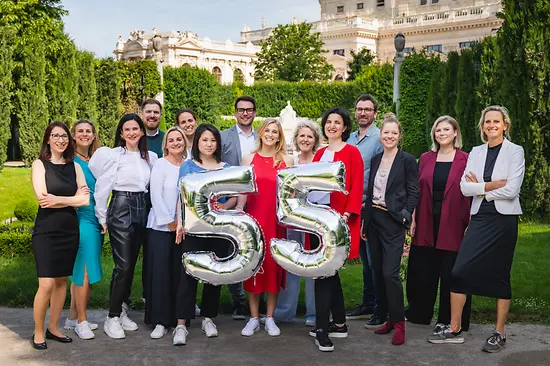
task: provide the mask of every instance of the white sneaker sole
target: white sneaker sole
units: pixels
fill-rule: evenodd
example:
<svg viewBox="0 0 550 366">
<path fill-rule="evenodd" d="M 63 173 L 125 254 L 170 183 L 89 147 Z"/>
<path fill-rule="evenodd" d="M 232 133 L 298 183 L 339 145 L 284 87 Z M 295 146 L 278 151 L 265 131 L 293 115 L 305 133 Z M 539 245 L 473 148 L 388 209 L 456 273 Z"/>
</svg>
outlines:
<svg viewBox="0 0 550 366">
<path fill-rule="evenodd" d="M 173 341 L 173 345 L 176 346 L 182 346 L 186 345 L 186 341 L 182 342 L 183 341 Z"/>
<path fill-rule="evenodd" d="M 250 337 L 252 336 L 260 330 L 260 327 L 259 326 L 252 331 L 254 332 L 250 334 L 248 333 L 244 333 L 244 331 L 241 331 L 241 335 L 246 337 Z"/>
<path fill-rule="evenodd" d="M 90 336 L 86 337 L 82 335 L 80 335 L 75 329 L 75 333 L 80 339 L 85 340 L 90 340 L 95 338 L 95 334 L 92 332 Z"/>
<path fill-rule="evenodd" d="M 98 329 L 99 327 L 99 325 L 95 323 L 88 323 L 91 331 L 92 330 L 93 331 Z M 76 327 L 72 326 L 64 325 L 64 329 L 67 330 L 75 330 Z"/>
<path fill-rule="evenodd" d="M 126 326 L 122 324 L 121 325 L 123 330 L 126 331 L 136 331 L 140 328 L 137 325 L 137 324 L 132 325 L 128 326 Z"/>
<path fill-rule="evenodd" d="M 348 333 L 340 333 L 334 332 L 332 333 L 328 333 L 328 336 L 331 338 L 346 338 L 348 337 Z"/>
<path fill-rule="evenodd" d="M 119 335 L 118 336 L 111 333 L 105 328 L 104 327 L 104 331 L 107 336 L 113 339 L 123 339 L 125 338 L 125 334 Z"/>
<path fill-rule="evenodd" d="M 326 352 L 330 352 L 334 351 L 334 346 L 330 347 L 325 346 L 321 346 L 317 340 L 315 340 L 315 343 L 318 347 L 320 351 Z"/>
<path fill-rule="evenodd" d="M 429 343 L 436 344 L 462 344 L 464 343 L 464 339 L 463 338 L 461 339 L 454 339 L 436 340 L 428 340 Z"/>
<path fill-rule="evenodd" d="M 211 338 L 218 337 L 218 333 L 216 332 L 217 333 L 208 334 L 203 330 L 202 332 L 208 337 L 206 338 Z"/>
<path fill-rule="evenodd" d="M 271 332 L 266 329 L 267 334 L 272 337 L 275 337 L 280 336 L 281 332 L 280 331 L 278 332 Z"/>
<path fill-rule="evenodd" d="M 168 334 L 167 333 L 166 331 L 164 334 L 160 335 L 155 335 L 151 334 L 150 337 L 152 339 L 160 339 L 164 337 L 164 335 Z"/>
</svg>

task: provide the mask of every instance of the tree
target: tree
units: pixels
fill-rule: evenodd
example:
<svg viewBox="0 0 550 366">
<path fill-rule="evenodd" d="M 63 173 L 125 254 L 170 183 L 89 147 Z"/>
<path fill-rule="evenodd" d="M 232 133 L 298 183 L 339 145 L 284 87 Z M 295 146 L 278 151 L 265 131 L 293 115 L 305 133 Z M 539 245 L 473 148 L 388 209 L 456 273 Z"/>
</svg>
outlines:
<svg viewBox="0 0 550 366">
<path fill-rule="evenodd" d="M 465 49 L 460 56 L 456 86 L 457 89 L 455 110 L 456 112 L 456 119 L 461 127 L 464 150 L 469 152 L 472 147 L 480 143 L 479 133 L 477 126 L 476 120 L 481 113 L 477 109 L 478 104 L 476 100 L 476 95 L 475 90 L 477 79 L 475 65 L 475 57 L 474 52 L 470 49 Z"/>
<path fill-rule="evenodd" d="M 78 99 L 76 109 L 77 107 L 77 119 L 87 119 L 97 124 L 98 113 L 97 108 L 97 87 L 94 70 L 96 61 L 94 56 L 92 53 L 84 51 L 77 51 L 76 58 L 78 73 Z"/>
<path fill-rule="evenodd" d="M 10 117 L 12 108 L 11 99 L 12 76 L 13 62 L 12 63 L 13 46 L 8 40 L 13 36 L 14 32 L 5 27 L 0 27 L 0 91 L 1 89 L 3 94 L 0 100 L 0 170 L 7 158 L 7 147 L 10 136 Z"/>
<path fill-rule="evenodd" d="M 256 64 L 256 70 L 255 77 L 259 80 L 273 81 L 277 80 L 297 82 L 307 80 L 318 81 L 329 80 L 333 69 L 332 65 L 328 64 L 323 54 L 323 41 L 321 40 L 320 33 L 311 33 L 312 25 L 304 22 L 297 24 L 279 25 L 274 29 L 272 34 L 261 43 L 261 51 L 257 54 L 258 60 Z"/>
<path fill-rule="evenodd" d="M 352 60 L 348 62 L 348 81 L 355 80 L 361 72 L 362 68 L 371 64 L 375 57 L 370 50 L 363 46 L 357 54 L 353 49 L 350 53 Z"/>
<path fill-rule="evenodd" d="M 99 114 L 97 124 L 99 128 L 99 134 L 102 146 L 112 146 L 114 142 L 114 137 L 119 118 L 121 117 L 122 109 L 120 98 L 120 80 L 117 71 L 117 66 L 115 62 L 112 58 L 105 58 L 97 62 L 95 75 L 97 87 L 97 109 Z"/>
</svg>

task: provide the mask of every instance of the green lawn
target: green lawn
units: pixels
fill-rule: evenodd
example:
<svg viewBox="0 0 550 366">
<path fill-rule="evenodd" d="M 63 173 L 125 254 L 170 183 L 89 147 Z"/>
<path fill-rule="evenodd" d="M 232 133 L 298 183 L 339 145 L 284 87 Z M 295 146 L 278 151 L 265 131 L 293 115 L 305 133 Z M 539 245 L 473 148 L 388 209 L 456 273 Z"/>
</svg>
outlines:
<svg viewBox="0 0 550 366">
<path fill-rule="evenodd" d="M 28 197 L 34 198 L 34 194 L 31 181 L 31 173 L 29 168 L 4 168 L 0 173 L 0 220 L 4 220 L 13 216 L 13 211 L 17 203 L 21 200 Z"/>
</svg>

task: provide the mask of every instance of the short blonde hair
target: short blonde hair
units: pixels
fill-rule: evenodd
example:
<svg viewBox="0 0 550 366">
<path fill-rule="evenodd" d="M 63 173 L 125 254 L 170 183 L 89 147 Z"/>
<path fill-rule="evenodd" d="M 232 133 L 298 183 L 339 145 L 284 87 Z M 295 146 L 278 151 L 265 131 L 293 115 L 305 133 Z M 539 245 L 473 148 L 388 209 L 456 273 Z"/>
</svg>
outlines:
<svg viewBox="0 0 550 366">
<path fill-rule="evenodd" d="M 293 145 L 297 152 L 299 149 L 297 142 L 298 135 L 301 128 L 309 128 L 312 132 L 314 136 L 314 142 L 312 152 L 315 153 L 318 149 L 321 143 L 321 130 L 318 124 L 310 120 L 303 120 L 298 123 L 293 134 Z"/>
<path fill-rule="evenodd" d="M 507 127 L 504 133 L 504 137 L 510 141 L 511 141 L 510 135 L 511 125 L 511 121 L 509 115 L 508 109 L 505 107 L 497 105 L 493 105 L 495 106 L 490 106 L 486 108 L 482 111 L 480 119 L 478 125 L 482 142 L 487 143 L 488 139 L 486 135 L 483 130 L 483 125 L 485 120 L 485 116 L 487 112 L 494 111 L 500 112 L 503 118 L 503 124 Z"/>
<path fill-rule="evenodd" d="M 462 140 L 461 131 L 458 123 L 455 118 L 450 116 L 446 115 L 445 116 L 441 116 L 437 118 L 432 127 L 431 132 L 431 137 L 432 143 L 431 150 L 435 152 L 439 151 L 441 145 L 437 141 L 435 137 L 435 132 L 437 127 L 440 123 L 445 122 L 449 123 L 457 133 L 453 141 L 453 145 L 454 149 L 461 149 L 463 145 L 462 144 Z"/>
<path fill-rule="evenodd" d="M 186 159 L 187 157 L 187 146 L 185 136 L 182 130 L 177 126 L 173 126 L 166 131 L 162 142 L 162 148 L 164 156 L 168 156 L 168 150 L 166 146 L 167 142 L 167 138 L 170 133 L 176 131 L 180 133 L 182 135 L 184 143 L 184 149 L 183 158 Z"/>
<path fill-rule="evenodd" d="M 257 147 L 256 152 L 261 152 L 263 148 L 262 136 L 267 128 L 270 124 L 276 124 L 278 128 L 279 134 L 279 139 L 276 143 L 275 150 L 274 162 L 274 166 L 278 165 L 283 161 L 285 156 L 287 152 L 286 147 L 286 142 L 283 129 L 280 123 L 277 119 L 273 118 L 266 118 L 260 125 L 258 129 L 257 136 Z"/>
<path fill-rule="evenodd" d="M 403 133 L 401 124 L 394 113 L 389 112 L 384 114 L 383 121 L 381 124 L 380 129 L 381 133 L 386 124 L 391 123 L 397 124 L 399 133 L 399 140 L 397 141 L 401 142 L 403 138 Z"/>
</svg>

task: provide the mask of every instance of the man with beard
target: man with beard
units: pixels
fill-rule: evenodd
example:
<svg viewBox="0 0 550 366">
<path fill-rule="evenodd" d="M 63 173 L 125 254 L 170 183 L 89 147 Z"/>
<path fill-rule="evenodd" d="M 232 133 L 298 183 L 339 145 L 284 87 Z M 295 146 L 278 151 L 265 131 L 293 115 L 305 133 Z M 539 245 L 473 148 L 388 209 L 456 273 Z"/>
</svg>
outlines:
<svg viewBox="0 0 550 366">
<path fill-rule="evenodd" d="M 363 205 L 365 205 L 367 190 L 369 179 L 371 159 L 376 155 L 384 151 L 380 142 L 380 131 L 374 122 L 378 113 L 378 104 L 374 97 L 367 94 L 363 94 L 356 100 L 355 111 L 355 115 L 358 125 L 358 130 L 350 135 L 347 143 L 355 146 L 360 150 L 364 163 L 364 176 Z M 360 256 L 363 266 L 363 296 L 362 303 L 357 306 L 354 310 L 346 315 L 347 319 L 366 319 L 368 314 L 373 314 L 376 302 L 373 281 L 373 277 L 371 267 L 369 263 L 370 257 L 367 242 L 361 239 L 360 244 Z M 382 326 L 385 319 L 378 320 L 374 315 L 365 327 L 376 326 Z"/>
<path fill-rule="evenodd" d="M 243 156 L 251 153 L 256 147 L 256 132 L 253 127 L 252 124 L 256 115 L 256 103 L 255 99 L 249 96 L 242 96 L 236 99 L 235 106 L 235 116 L 237 123 L 232 127 L 221 132 L 222 148 L 222 161 L 226 162 L 232 166 L 240 166 Z M 232 296 L 233 310 L 232 317 L 236 320 L 244 320 L 245 316 L 246 306 L 245 297 L 241 283 L 237 283 L 228 286 Z"/>
<path fill-rule="evenodd" d="M 162 144 L 164 132 L 159 129 L 159 126 L 162 115 L 162 107 L 159 101 L 149 98 L 143 101 L 141 108 L 142 116 L 146 131 L 148 150 L 155 152 L 160 159 L 163 155 Z"/>
</svg>

